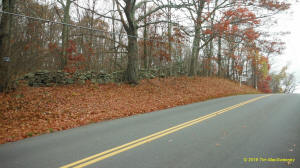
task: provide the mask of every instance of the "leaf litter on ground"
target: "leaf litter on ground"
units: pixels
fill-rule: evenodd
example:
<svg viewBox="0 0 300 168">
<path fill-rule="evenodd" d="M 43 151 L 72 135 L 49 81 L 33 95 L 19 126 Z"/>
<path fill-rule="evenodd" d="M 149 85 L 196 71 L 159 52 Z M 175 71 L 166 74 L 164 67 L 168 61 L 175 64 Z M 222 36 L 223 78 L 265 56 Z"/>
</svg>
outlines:
<svg viewBox="0 0 300 168">
<path fill-rule="evenodd" d="M 173 107 L 220 97 L 242 94 L 259 93 L 254 89 L 243 84 L 241 88 L 238 83 L 223 79 L 217 78 L 195 77 L 176 77 L 161 79 L 157 78 L 149 80 L 142 80 L 139 85 L 134 86 L 126 84 L 115 84 L 113 83 L 100 85 L 96 84 L 88 83 L 84 85 L 70 85 L 64 86 L 42 87 L 35 88 L 22 85 L 14 92 L 6 94 L 0 93 L 0 144 L 11 142 L 38 135 L 77 127 L 91 123 L 120 118 L 129 116 Z"/>
</svg>

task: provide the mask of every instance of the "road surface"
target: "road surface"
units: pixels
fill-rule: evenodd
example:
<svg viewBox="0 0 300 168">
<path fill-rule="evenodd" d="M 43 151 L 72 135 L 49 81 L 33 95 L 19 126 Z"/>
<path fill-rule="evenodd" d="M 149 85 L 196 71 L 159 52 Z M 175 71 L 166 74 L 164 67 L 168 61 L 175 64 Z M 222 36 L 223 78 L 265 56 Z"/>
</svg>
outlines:
<svg viewBox="0 0 300 168">
<path fill-rule="evenodd" d="M 141 115 L 93 124 L 77 128 L 30 138 L 17 142 L 0 145 L 0 168 L 77 168 L 81 167 L 98 168 L 259 168 L 267 168 L 300 167 L 300 95 L 295 94 L 291 95 L 276 94 L 274 95 L 248 95 L 234 96 L 206 101 Z"/>
</svg>

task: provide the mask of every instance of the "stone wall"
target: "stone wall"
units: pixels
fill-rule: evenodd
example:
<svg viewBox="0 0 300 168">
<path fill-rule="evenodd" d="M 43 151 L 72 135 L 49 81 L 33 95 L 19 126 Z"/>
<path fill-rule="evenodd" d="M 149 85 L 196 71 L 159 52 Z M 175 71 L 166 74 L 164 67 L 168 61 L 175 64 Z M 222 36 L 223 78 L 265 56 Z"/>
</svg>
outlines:
<svg viewBox="0 0 300 168">
<path fill-rule="evenodd" d="M 111 82 L 123 82 L 123 77 L 124 71 L 114 72 L 110 74 L 102 72 L 95 72 L 91 71 L 83 72 L 77 72 L 73 74 L 68 73 L 63 71 L 56 71 L 40 70 L 38 71 L 33 73 L 29 73 L 24 76 L 21 80 L 23 80 L 27 81 L 29 86 L 35 87 L 48 86 L 59 85 L 78 84 L 85 84 L 87 80 L 93 83 L 103 84 Z M 147 70 L 141 69 L 139 72 L 139 78 L 142 79 L 151 79 L 157 77 L 164 77 L 169 76 L 164 73 L 159 71 L 160 70 Z"/>
<path fill-rule="evenodd" d="M 77 72 L 73 74 L 61 71 L 53 71 L 42 70 L 35 72 L 26 74 L 23 79 L 27 81 L 29 86 L 38 87 L 43 86 L 64 85 L 77 83 L 80 84 L 84 84 L 88 80 L 92 82 L 93 83 L 97 83 L 102 84 L 110 82 L 120 82 L 120 80 L 118 80 L 118 76 L 122 76 L 118 73 L 106 74 L 107 73 L 100 72 L 98 73 L 90 71 L 86 72 Z"/>
</svg>

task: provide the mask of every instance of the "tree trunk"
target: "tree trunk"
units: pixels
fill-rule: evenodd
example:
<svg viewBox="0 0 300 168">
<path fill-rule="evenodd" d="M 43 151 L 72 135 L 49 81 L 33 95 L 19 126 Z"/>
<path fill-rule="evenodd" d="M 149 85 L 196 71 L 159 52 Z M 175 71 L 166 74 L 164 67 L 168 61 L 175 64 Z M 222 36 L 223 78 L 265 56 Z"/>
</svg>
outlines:
<svg viewBox="0 0 300 168">
<path fill-rule="evenodd" d="M 67 51 L 66 51 L 68 47 L 69 35 L 69 26 L 67 25 L 63 25 L 62 36 L 62 52 L 60 65 L 60 69 L 64 69 L 64 68 L 67 64 Z M 64 6 L 64 14 L 63 23 L 68 24 L 70 23 L 70 16 L 69 11 L 70 13 L 71 0 L 67 0 L 65 5 Z"/>
<path fill-rule="evenodd" d="M 117 71 L 117 60 L 118 56 L 116 44 L 116 31 L 115 16 L 115 7 L 116 5 L 114 0 L 113 1 L 113 6 L 112 21 L 112 29 L 113 33 L 112 35 L 113 39 L 113 43 L 114 59 L 114 71 Z"/>
<path fill-rule="evenodd" d="M 227 75 L 226 75 L 229 80 L 230 78 L 230 57 L 228 55 L 227 62 Z"/>
<path fill-rule="evenodd" d="M 195 38 L 193 39 L 192 54 L 190 63 L 190 67 L 189 76 L 194 76 L 196 74 L 196 70 L 198 58 L 199 52 L 200 36 L 200 32 L 199 28 L 195 28 Z"/>
<path fill-rule="evenodd" d="M 211 76 L 212 75 L 211 66 L 211 61 L 213 53 L 213 41 L 211 41 L 209 47 L 208 59 L 207 62 L 208 60 L 207 65 L 208 71 L 207 69 L 208 73 L 208 76 Z"/>
<path fill-rule="evenodd" d="M 10 44 L 10 40 L 12 21 L 12 16 L 11 16 L 7 14 L 2 14 L 0 26 L 0 51 L 1 49 L 0 56 L 0 92 L 1 92 L 5 91 L 11 87 L 10 85 L 11 79 L 11 75 L 9 72 L 10 53 L 9 52 Z M 2 0 L 2 10 L 6 12 L 13 12 L 15 3 L 15 0 Z"/>
<path fill-rule="evenodd" d="M 125 29 L 127 33 L 128 41 L 128 59 L 127 68 L 125 76 L 125 79 L 128 83 L 133 84 L 138 84 L 138 52 L 137 33 L 137 28 L 138 30 L 137 24 L 135 18 L 135 1 L 128 0 L 124 2 L 126 3 L 126 5 L 124 9 L 128 24 L 126 24 L 124 20 L 122 21 Z M 119 5 L 118 8 L 119 10 Z"/>
<path fill-rule="evenodd" d="M 130 33 L 128 33 L 128 62 L 127 66 L 126 75 L 125 76 L 127 81 L 131 84 L 138 84 L 138 69 L 137 64 L 138 60 L 138 48 L 137 37 L 133 35 L 137 34 L 134 32 Z"/>
<path fill-rule="evenodd" d="M 221 38 L 219 35 L 218 44 L 218 62 L 217 60 L 218 66 L 218 77 L 221 77 L 222 63 L 222 58 L 221 54 L 222 44 Z"/>
<path fill-rule="evenodd" d="M 168 53 L 171 61 L 170 62 L 172 65 L 172 19 L 171 8 L 169 7 L 167 9 L 167 13 L 168 29 Z M 172 76 L 172 66 L 170 66 L 170 76 Z M 170 0 L 168 0 L 168 5 L 170 5 L 171 1 L 170 3 Z"/>
<path fill-rule="evenodd" d="M 143 48 L 144 46 L 143 50 L 145 51 L 143 51 L 144 59 L 144 68 L 147 69 L 148 69 L 148 55 L 147 44 L 148 36 L 147 25 L 146 27 L 145 25 L 143 34 L 144 40 L 144 44 Z M 144 8 L 144 15 L 146 15 L 147 11 L 147 3 L 145 3 L 144 6 L 145 10 Z M 147 21 L 147 17 L 145 17 L 144 19 L 144 23 L 146 26 Z"/>
<path fill-rule="evenodd" d="M 255 58 L 255 64 L 253 68 L 252 74 L 253 82 L 253 87 L 257 89 L 258 79 L 258 77 L 256 73 L 257 73 L 257 62 Z"/>
<path fill-rule="evenodd" d="M 197 19 L 195 23 L 195 33 L 193 41 L 192 51 L 192 55 L 191 59 L 190 64 L 189 76 L 194 76 L 196 74 L 196 70 L 199 53 L 199 46 L 201 38 L 201 31 L 202 16 L 202 12 L 204 7 L 205 1 L 200 1 L 196 4 L 198 8 L 197 11 Z"/>
<path fill-rule="evenodd" d="M 231 78 L 232 80 L 236 80 L 236 77 L 235 68 L 236 70 L 235 65 L 235 58 L 232 58 L 231 61 Z"/>
</svg>

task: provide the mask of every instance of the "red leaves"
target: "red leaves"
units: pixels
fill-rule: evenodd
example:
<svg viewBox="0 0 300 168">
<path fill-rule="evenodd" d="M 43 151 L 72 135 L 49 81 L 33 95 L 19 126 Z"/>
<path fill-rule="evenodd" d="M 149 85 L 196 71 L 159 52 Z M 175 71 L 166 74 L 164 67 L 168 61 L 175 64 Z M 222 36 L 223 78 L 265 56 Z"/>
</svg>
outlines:
<svg viewBox="0 0 300 168">
<path fill-rule="evenodd" d="M 81 85 L 62 86 L 43 88 L 20 87 L 15 93 L 11 93 L 6 95 L 0 93 L 0 143 L 4 143 L 19 140 L 31 136 L 77 127 L 83 125 L 100 121 L 119 118 L 128 116 L 167 108 L 213 98 L 236 94 L 255 92 L 254 90 L 245 86 L 240 87 L 235 83 L 225 79 L 209 78 L 196 78 L 179 77 L 181 78 L 155 79 L 141 81 L 141 84 L 135 87 L 125 84 L 118 85 L 114 84 L 100 85 L 95 85 L 89 84 L 81 86 Z"/>
<path fill-rule="evenodd" d="M 260 23 L 256 16 L 253 12 L 249 11 L 249 9 L 245 8 L 243 8 L 239 7 L 235 9 L 231 9 L 225 12 L 224 11 L 224 16 L 223 20 L 231 20 L 238 23 L 234 23 L 236 24 L 241 23 L 247 23 L 258 24 Z"/>
<path fill-rule="evenodd" d="M 67 50 L 67 53 L 71 55 L 72 53 L 77 51 L 77 49 L 76 45 L 74 41 L 70 40 L 69 43 L 69 47 L 65 50 Z"/>
<path fill-rule="evenodd" d="M 271 76 L 268 76 L 267 78 L 260 81 L 259 82 L 258 86 L 259 90 L 260 90 L 265 93 L 272 93 L 271 86 L 270 88 L 270 83 L 272 79 Z"/>
<path fill-rule="evenodd" d="M 217 22 L 214 26 L 213 24 L 214 31 L 222 35 L 224 33 L 227 35 L 236 35 L 236 34 L 241 32 L 241 27 L 248 28 L 260 23 L 260 22 L 259 18 L 258 20 L 255 14 L 248 9 L 247 8 L 237 7 L 237 8 L 228 10 L 223 13 L 224 15 L 220 20 L 218 24 Z M 253 36 L 256 34 L 250 34 L 250 32 L 246 32 L 246 36 L 250 38 L 252 40 L 257 38 L 259 37 Z M 240 26 L 243 25 L 245 26 Z"/>
<path fill-rule="evenodd" d="M 270 10 L 286 10 L 290 8 L 290 4 L 289 3 L 281 2 L 277 1 L 279 0 L 260 0 L 260 6 L 266 8 Z"/>
<path fill-rule="evenodd" d="M 213 34 L 212 30 L 208 29 L 207 29 L 202 33 L 207 34 Z"/>
<path fill-rule="evenodd" d="M 260 34 L 259 33 L 255 32 L 253 28 L 249 28 L 251 29 L 246 29 L 244 33 L 245 36 L 247 36 L 245 37 L 251 41 L 256 40 L 258 37 L 259 39 Z"/>
<path fill-rule="evenodd" d="M 233 10 L 229 10 L 225 12 L 224 11 L 224 15 L 228 17 L 231 17 L 235 15 L 235 12 Z"/>
<path fill-rule="evenodd" d="M 83 63 L 86 61 L 86 57 L 82 54 L 77 52 L 77 46 L 75 42 L 71 40 L 69 42 L 69 47 L 66 49 L 67 53 L 68 62 L 67 60 L 67 66 L 64 68 L 66 72 L 73 73 L 77 71 L 85 68 Z M 93 52 L 91 48 L 89 46 L 85 45 L 90 54 L 93 54 Z"/>
<path fill-rule="evenodd" d="M 55 43 L 51 43 L 51 41 L 48 45 L 49 50 L 51 51 L 58 48 L 57 44 Z"/>
<path fill-rule="evenodd" d="M 225 24 L 223 23 L 216 23 L 218 24 L 214 24 L 213 29 L 215 31 L 222 35 L 226 30 L 225 28 Z"/>
<path fill-rule="evenodd" d="M 234 33 L 238 32 L 239 28 L 238 30 L 238 25 L 233 25 L 232 28 L 232 32 Z"/>
<path fill-rule="evenodd" d="M 243 15 L 243 14 L 248 12 L 250 11 L 246 8 L 242 8 L 241 7 L 237 8 L 235 12 L 240 14 Z"/>
</svg>

